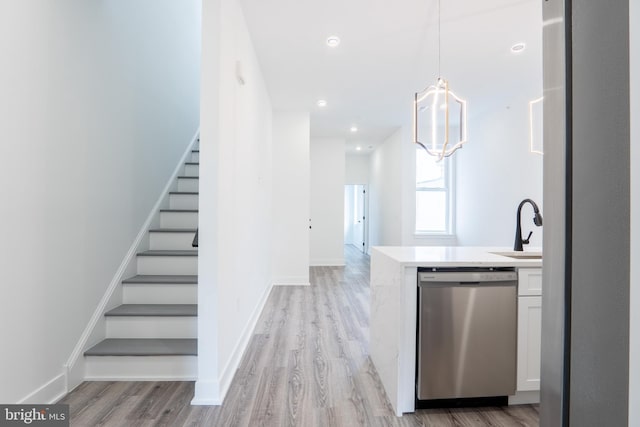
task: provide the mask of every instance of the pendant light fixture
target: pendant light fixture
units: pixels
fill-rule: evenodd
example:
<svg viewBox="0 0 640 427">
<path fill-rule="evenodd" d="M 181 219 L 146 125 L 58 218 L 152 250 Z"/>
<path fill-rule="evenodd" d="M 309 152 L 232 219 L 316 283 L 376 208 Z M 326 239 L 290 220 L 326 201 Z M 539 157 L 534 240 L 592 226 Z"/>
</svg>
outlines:
<svg viewBox="0 0 640 427">
<path fill-rule="evenodd" d="M 415 93 L 413 117 L 414 125 L 413 142 L 423 148 L 428 154 L 438 157 L 438 161 L 451 155 L 467 141 L 467 102 L 450 90 L 448 81 L 441 77 L 440 69 L 441 45 L 441 31 L 440 0 L 438 0 L 438 76 L 435 85 L 431 85 L 420 92 Z M 425 115 L 420 121 L 420 115 Z"/>
</svg>

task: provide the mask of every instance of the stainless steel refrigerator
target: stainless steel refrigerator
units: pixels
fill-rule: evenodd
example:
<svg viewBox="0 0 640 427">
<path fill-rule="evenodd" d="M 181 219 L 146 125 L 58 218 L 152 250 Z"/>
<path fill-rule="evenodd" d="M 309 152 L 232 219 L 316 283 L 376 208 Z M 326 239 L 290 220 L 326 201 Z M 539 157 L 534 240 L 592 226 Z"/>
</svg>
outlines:
<svg viewBox="0 0 640 427">
<path fill-rule="evenodd" d="M 567 0 L 541 0 L 543 5 L 544 165 L 544 230 L 542 355 L 540 425 L 544 427 L 567 426 L 628 426 L 629 384 L 630 197 L 629 40 L 629 1 Z"/>
</svg>

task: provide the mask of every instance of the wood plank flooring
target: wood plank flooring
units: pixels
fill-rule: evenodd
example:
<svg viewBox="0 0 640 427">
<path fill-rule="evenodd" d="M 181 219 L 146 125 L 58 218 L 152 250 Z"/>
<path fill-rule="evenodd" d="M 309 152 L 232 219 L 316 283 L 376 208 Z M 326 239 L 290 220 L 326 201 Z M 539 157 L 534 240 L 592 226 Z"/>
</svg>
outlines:
<svg viewBox="0 0 640 427">
<path fill-rule="evenodd" d="M 194 386 L 193 382 L 85 382 L 60 402 L 70 404 L 71 426 L 224 426 L 301 426 L 305 427 L 356 426 L 450 427 L 483 426 L 538 426 L 538 405 L 464 409 L 430 409 L 395 417 L 368 353 L 369 289 L 369 259 L 353 246 L 346 246 L 347 267 L 312 267 L 310 287 L 274 287 L 223 405 L 214 407 L 190 406 Z"/>
</svg>

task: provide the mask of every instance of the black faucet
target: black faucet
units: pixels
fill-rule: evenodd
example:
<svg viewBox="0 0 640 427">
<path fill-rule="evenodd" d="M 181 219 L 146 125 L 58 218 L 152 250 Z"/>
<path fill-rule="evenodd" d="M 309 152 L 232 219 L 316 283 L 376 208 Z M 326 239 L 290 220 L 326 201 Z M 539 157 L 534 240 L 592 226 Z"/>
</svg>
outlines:
<svg viewBox="0 0 640 427">
<path fill-rule="evenodd" d="M 539 211 L 538 207 L 534 201 L 530 199 L 524 199 L 519 205 L 517 209 L 517 221 L 515 239 L 514 247 L 514 251 L 523 251 L 523 244 L 529 244 L 529 240 L 533 232 L 530 230 L 528 237 L 523 240 L 521 230 L 521 212 L 523 205 L 527 202 L 531 204 L 534 210 L 534 216 L 533 221 L 536 226 L 542 226 L 542 217 Z"/>
</svg>

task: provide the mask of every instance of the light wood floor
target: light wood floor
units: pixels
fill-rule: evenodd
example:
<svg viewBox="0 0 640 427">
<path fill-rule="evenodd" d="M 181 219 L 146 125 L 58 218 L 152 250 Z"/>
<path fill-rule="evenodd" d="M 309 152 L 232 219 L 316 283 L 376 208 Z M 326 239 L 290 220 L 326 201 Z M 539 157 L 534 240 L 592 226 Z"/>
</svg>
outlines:
<svg viewBox="0 0 640 427">
<path fill-rule="evenodd" d="M 70 405 L 71 426 L 300 426 L 304 427 L 357 426 L 538 426 L 538 407 L 534 405 L 486 408 L 421 410 L 399 418 L 395 417 L 368 354 L 369 288 L 369 259 L 352 246 L 346 246 L 347 267 L 311 267 L 311 287 L 275 287 L 269 298 L 248 348 L 223 405 L 215 407 L 190 406 L 194 386 L 193 382 L 85 382 L 61 401 Z"/>
</svg>

